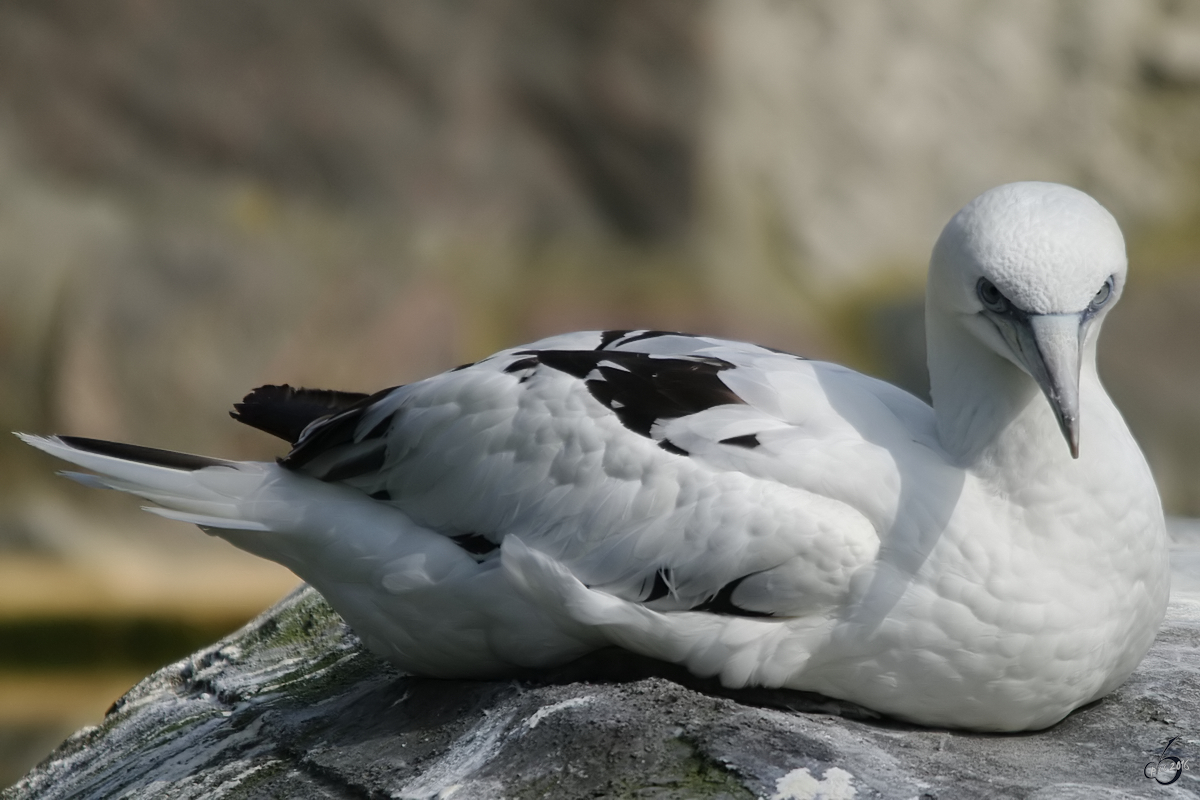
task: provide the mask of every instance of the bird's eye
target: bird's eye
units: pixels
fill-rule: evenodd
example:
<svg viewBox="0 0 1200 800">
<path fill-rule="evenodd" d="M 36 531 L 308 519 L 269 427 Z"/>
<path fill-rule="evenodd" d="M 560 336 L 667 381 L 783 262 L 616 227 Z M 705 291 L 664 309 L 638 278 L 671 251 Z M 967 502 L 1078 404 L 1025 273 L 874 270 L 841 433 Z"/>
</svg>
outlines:
<svg viewBox="0 0 1200 800">
<path fill-rule="evenodd" d="M 1114 279 L 1110 276 L 1101 288 L 1091 300 L 1090 307 L 1093 311 L 1097 310 L 1107 303 L 1111 298 L 1114 287 Z"/>
<path fill-rule="evenodd" d="M 979 297 L 985 308 L 991 311 L 999 313 L 1007 311 L 1009 307 L 1009 302 L 994 284 L 985 278 L 980 278 L 977 287 L 977 292 Z"/>
</svg>

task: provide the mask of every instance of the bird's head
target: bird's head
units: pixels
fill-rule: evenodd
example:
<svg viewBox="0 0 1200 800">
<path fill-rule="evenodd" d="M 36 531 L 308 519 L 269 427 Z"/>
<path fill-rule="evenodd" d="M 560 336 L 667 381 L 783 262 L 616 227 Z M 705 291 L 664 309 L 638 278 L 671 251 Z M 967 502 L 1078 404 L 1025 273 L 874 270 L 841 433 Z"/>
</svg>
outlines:
<svg viewBox="0 0 1200 800">
<path fill-rule="evenodd" d="M 1017 182 L 996 187 L 975 198 L 949 221 L 935 246 L 931 260 L 928 303 L 939 312 L 957 318 L 972 335 L 1033 378 L 1048 400 L 1074 458 L 1079 454 L 1079 387 L 1081 363 L 1086 353 L 1094 357 L 1095 341 L 1101 322 L 1123 291 L 1127 267 L 1123 237 L 1113 216 L 1090 196 L 1064 185 L 1040 182 Z"/>
</svg>

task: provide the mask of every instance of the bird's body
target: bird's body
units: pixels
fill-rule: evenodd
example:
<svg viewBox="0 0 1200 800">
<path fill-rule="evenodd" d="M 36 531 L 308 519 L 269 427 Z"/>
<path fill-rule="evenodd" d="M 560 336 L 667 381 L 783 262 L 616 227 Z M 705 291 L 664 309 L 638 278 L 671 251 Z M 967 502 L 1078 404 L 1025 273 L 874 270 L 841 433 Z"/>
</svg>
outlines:
<svg viewBox="0 0 1200 800">
<path fill-rule="evenodd" d="M 1144 458 L 1095 375 L 1095 340 L 1101 318 L 1124 283 L 1124 254 L 1109 215 L 1085 194 L 1047 184 L 1014 184 L 983 195 L 952 220 L 934 252 L 927 315 L 934 408 L 888 384 L 837 366 L 736 342 L 652 331 L 571 333 L 499 353 L 477 363 L 371 397 L 264 386 L 238 405 L 239 418 L 296 444 L 279 464 L 228 462 L 72 438 L 29 439 L 33 444 L 100 474 L 84 480 L 133 492 L 161 504 L 160 514 L 197 523 L 249 551 L 283 563 L 322 592 L 371 649 L 411 672 L 452 677 L 485 677 L 560 663 L 613 644 L 720 678 L 728 686 L 765 685 L 818 691 L 924 724 L 992 730 L 1040 729 L 1115 688 L 1132 672 L 1155 636 L 1167 599 L 1166 539 L 1159 499 Z"/>
</svg>

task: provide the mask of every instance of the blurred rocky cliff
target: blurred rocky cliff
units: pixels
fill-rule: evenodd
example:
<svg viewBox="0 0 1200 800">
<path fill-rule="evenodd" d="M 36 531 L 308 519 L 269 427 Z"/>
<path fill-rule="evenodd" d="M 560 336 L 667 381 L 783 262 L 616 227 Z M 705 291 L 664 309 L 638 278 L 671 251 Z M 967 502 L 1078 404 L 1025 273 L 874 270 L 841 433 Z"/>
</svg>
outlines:
<svg viewBox="0 0 1200 800">
<path fill-rule="evenodd" d="M 850 363 L 920 387 L 920 288 L 929 247 L 950 213 L 996 182 L 1032 178 L 1068 182 L 1093 193 L 1116 213 L 1129 234 L 1135 277 L 1104 342 L 1104 374 L 1154 461 L 1170 509 L 1200 514 L 1200 320 L 1200 3 L 1194 0 L 1054 2 L 675 0 L 509 0 L 449 3 L 432 0 L 262 0 L 217 4 L 186 0 L 1 0 L 0 25 L 0 427 L 107 437 L 228 455 L 269 456 L 279 448 L 226 419 L 229 404 L 258 383 L 277 382 L 367 390 L 403 382 L 536 336 L 568 328 L 641 325 L 731 334 Z M 0 448 L 0 474 L 22 487 L 46 466 L 7 440 Z"/>
</svg>

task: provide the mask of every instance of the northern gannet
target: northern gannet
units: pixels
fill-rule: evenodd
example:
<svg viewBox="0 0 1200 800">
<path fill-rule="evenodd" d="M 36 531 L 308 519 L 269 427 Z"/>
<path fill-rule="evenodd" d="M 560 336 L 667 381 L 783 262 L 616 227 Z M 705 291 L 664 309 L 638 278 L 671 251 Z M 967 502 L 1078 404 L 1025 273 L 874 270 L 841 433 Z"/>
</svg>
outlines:
<svg viewBox="0 0 1200 800">
<path fill-rule="evenodd" d="M 816 691 L 920 724 L 1002 732 L 1044 728 L 1123 683 L 1150 647 L 1168 598 L 1167 543 L 1159 496 L 1144 457 L 1096 375 L 1096 337 L 1127 280 L 1123 238 L 1113 217 L 1091 197 L 1065 186 L 1027 181 L 988 190 L 953 216 L 935 245 L 929 270 L 926 321 L 933 407 L 896 387 L 837 365 L 733 341 L 649 330 L 571 333 L 515 348 L 425 380 L 368 395 L 265 385 L 236 405 L 235 417 L 295 445 L 278 463 L 237 462 L 75 437 L 22 437 L 32 445 L 93 472 L 76 480 L 129 492 L 156 503 L 155 514 L 197 524 L 245 550 L 285 565 L 321 592 L 371 650 L 413 674 L 481 678 L 563 663 L 613 644 L 737 686 L 756 685 Z"/>
</svg>

